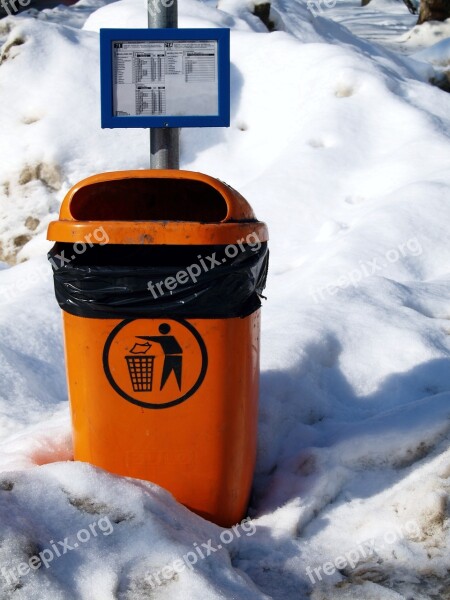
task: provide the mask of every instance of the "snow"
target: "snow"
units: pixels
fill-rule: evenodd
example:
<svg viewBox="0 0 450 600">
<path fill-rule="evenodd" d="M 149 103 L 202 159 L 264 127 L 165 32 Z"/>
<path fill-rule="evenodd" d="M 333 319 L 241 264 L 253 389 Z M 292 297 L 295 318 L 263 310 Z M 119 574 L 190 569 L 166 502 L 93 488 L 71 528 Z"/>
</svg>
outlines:
<svg viewBox="0 0 450 600">
<path fill-rule="evenodd" d="M 447 21 L 441 22 L 433 21 L 424 23 L 420 26 L 416 26 L 402 36 L 399 41 L 404 42 L 411 50 L 413 49 L 418 50 L 422 48 L 427 48 L 434 44 L 444 40 L 450 36 L 450 19 L 445 20 Z"/>
<path fill-rule="evenodd" d="M 269 34 L 245 1 L 222 0 L 218 3 L 180 0 L 180 27 L 230 27 L 232 31 L 232 120 L 230 129 L 182 130 L 181 167 L 214 175 L 239 189 L 270 229 L 271 267 L 263 313 L 261 396 L 257 468 L 250 512 L 252 527 L 238 526 L 227 546 L 153 586 L 150 577 L 212 539 L 216 545 L 223 530 L 190 513 L 157 485 L 114 476 L 72 460 L 60 317 L 45 256 L 47 223 L 56 217 L 60 201 L 73 183 L 96 172 L 148 166 L 148 133 L 140 130 L 101 130 L 99 126 L 98 35 L 99 27 L 146 27 L 145 5 L 139 0 L 104 1 L 82 0 L 77 5 L 42 11 L 33 10 L 0 21 L 0 77 L 2 145 L 0 149 L 0 364 L 0 597 L 19 599 L 140 600 L 146 598 L 370 600 L 443 598 L 448 591 L 448 515 L 450 404 L 449 218 L 450 96 L 427 82 L 435 72 L 447 66 L 449 23 L 413 27 L 415 21 L 401 2 L 374 0 L 363 9 L 356 0 L 347 0 L 315 17 L 300 0 L 273 0 L 271 16 L 279 30 Z M 13 578 L 12 571 L 66 538 L 72 543 L 81 530 L 91 531 L 89 540 L 35 570 Z M 88 527 L 98 522 L 96 537 Z"/>
<path fill-rule="evenodd" d="M 414 58 L 428 62 L 438 66 L 447 67 L 450 63 L 450 38 L 446 38 L 424 50 L 418 52 L 414 54 Z"/>
</svg>

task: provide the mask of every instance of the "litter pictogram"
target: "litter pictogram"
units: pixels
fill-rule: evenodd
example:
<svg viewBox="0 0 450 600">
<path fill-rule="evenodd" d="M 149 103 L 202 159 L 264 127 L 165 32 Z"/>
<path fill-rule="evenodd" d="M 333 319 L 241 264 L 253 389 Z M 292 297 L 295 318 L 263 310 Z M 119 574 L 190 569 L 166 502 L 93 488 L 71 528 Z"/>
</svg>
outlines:
<svg viewBox="0 0 450 600">
<path fill-rule="evenodd" d="M 104 371 L 111 386 L 125 399 L 135 404 L 148 408 L 165 408 L 179 404 L 189 398 L 201 386 L 207 369 L 207 352 L 203 339 L 190 322 L 179 319 L 137 319 L 123 321 L 110 334 L 105 345 L 103 356 Z"/>
</svg>

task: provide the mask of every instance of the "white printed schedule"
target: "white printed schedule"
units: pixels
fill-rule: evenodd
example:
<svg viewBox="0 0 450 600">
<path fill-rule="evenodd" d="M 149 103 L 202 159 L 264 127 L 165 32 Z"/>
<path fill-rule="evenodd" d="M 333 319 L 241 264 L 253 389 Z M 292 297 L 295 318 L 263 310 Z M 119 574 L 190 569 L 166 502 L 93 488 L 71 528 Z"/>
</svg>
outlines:
<svg viewBox="0 0 450 600">
<path fill-rule="evenodd" d="M 168 41 L 148 40 L 112 41 L 113 87 L 113 108 L 114 116 L 156 116 L 217 115 L 219 111 L 218 70 L 218 40 L 180 40 Z"/>
</svg>

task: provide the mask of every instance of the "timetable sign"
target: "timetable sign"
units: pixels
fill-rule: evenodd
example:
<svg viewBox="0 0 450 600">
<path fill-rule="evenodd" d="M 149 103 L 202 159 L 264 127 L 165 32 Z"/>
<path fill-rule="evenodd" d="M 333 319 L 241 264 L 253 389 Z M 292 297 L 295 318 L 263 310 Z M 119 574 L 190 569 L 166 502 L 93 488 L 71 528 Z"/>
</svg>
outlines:
<svg viewBox="0 0 450 600">
<path fill-rule="evenodd" d="M 102 128 L 151 127 L 183 127 L 228 126 L 230 117 L 229 87 L 230 83 L 229 29 L 148 29 L 138 30 L 102 29 L 100 33 L 101 53 Z"/>
</svg>

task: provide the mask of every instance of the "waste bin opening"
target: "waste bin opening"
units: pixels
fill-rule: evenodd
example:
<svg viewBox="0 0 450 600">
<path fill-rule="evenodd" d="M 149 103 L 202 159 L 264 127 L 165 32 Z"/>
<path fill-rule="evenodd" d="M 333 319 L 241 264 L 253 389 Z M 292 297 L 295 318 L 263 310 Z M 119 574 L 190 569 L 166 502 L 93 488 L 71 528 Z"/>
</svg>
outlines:
<svg viewBox="0 0 450 600">
<path fill-rule="evenodd" d="M 73 218 L 80 221 L 183 221 L 207 223 L 219 223 L 226 219 L 228 212 L 227 201 L 218 190 L 202 181 L 183 179 L 153 178 L 125 178 L 127 179 L 96 182 L 82 187 L 74 193 L 70 203 L 70 211 Z"/>
</svg>

